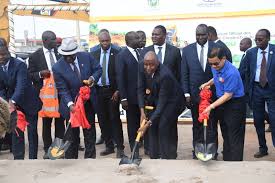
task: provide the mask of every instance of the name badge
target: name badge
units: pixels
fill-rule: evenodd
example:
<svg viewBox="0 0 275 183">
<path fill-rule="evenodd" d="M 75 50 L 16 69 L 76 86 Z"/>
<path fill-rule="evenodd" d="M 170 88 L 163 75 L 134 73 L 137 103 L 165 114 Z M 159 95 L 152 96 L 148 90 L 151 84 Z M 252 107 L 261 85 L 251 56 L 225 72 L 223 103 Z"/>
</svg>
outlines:
<svg viewBox="0 0 275 183">
<path fill-rule="evenodd" d="M 219 77 L 219 81 L 222 83 L 224 83 L 224 78 L 220 77 Z"/>
</svg>

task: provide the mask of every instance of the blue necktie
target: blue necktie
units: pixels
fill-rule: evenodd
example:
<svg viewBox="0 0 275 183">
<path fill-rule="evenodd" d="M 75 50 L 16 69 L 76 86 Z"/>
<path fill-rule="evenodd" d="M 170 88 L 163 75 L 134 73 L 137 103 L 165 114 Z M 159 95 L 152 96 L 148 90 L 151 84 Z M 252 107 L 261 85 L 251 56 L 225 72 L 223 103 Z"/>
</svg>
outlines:
<svg viewBox="0 0 275 183">
<path fill-rule="evenodd" d="M 103 72 L 101 78 L 101 82 L 103 86 L 105 86 L 107 82 L 106 83 L 107 79 L 107 76 L 106 78 L 107 73 L 106 69 L 107 65 L 106 50 L 104 50 L 103 55 L 102 68 Z"/>
<path fill-rule="evenodd" d="M 80 72 L 75 63 L 74 61 L 72 64 L 74 69 L 73 69 L 75 73 L 76 74 L 78 79 L 81 81 L 81 77 Z"/>
<path fill-rule="evenodd" d="M 162 47 L 158 47 L 159 50 L 157 56 L 160 63 L 162 63 Z"/>
<path fill-rule="evenodd" d="M 8 68 L 5 64 L 4 66 L 2 66 L 4 73 L 5 77 L 8 78 Z"/>
</svg>

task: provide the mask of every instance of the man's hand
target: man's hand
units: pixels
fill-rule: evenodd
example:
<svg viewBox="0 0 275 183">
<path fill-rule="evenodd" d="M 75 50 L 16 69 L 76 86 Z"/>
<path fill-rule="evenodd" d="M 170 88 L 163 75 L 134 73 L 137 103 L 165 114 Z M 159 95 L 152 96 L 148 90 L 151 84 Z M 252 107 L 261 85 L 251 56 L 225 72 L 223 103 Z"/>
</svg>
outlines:
<svg viewBox="0 0 275 183">
<path fill-rule="evenodd" d="M 115 91 L 112 96 L 111 100 L 114 102 L 118 102 L 119 98 L 119 91 Z"/>
<path fill-rule="evenodd" d="M 75 104 L 71 104 L 73 105 L 70 105 L 69 110 L 70 108 L 70 112 L 74 113 L 75 109 Z"/>
<path fill-rule="evenodd" d="M 191 97 L 186 97 L 186 107 L 189 109 L 191 109 L 192 105 Z"/>
<path fill-rule="evenodd" d="M 9 101 L 9 109 L 10 113 L 16 110 L 16 107 L 14 103 L 10 100 Z"/>
<path fill-rule="evenodd" d="M 95 81 L 93 77 L 89 77 L 89 79 L 87 80 L 83 80 L 84 85 L 91 87 L 94 83 L 94 81 Z"/>
<path fill-rule="evenodd" d="M 138 134 L 140 131 L 142 137 L 150 126 L 151 126 L 152 122 L 149 120 L 150 121 L 146 121 L 146 123 L 138 129 Z"/>
<path fill-rule="evenodd" d="M 51 76 L 51 72 L 48 70 L 44 70 L 40 71 L 40 76 L 43 78 L 49 78 Z"/>
<path fill-rule="evenodd" d="M 124 101 L 121 101 L 122 108 L 125 110 L 128 110 L 128 101 L 126 100 L 122 100 Z"/>
<path fill-rule="evenodd" d="M 198 88 L 201 90 L 205 88 L 209 89 L 210 87 L 209 83 L 208 82 L 203 84 Z"/>
</svg>

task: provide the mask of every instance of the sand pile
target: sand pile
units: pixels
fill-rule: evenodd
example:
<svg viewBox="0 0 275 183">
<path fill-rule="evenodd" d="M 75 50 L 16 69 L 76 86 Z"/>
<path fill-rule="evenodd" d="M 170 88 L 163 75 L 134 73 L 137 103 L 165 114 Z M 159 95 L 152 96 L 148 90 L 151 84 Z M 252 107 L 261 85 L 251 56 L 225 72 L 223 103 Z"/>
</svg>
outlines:
<svg viewBox="0 0 275 183">
<path fill-rule="evenodd" d="M 136 164 L 122 164 L 124 165 L 119 165 L 117 172 L 124 175 L 141 175 L 142 173 L 142 172 Z"/>
</svg>

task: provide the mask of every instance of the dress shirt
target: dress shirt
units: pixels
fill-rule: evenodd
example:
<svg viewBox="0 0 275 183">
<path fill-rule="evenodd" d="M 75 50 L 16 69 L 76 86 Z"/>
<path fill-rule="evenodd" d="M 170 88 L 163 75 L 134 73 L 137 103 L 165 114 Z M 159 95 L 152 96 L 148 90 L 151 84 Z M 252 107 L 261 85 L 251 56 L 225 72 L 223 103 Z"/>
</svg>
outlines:
<svg viewBox="0 0 275 183">
<path fill-rule="evenodd" d="M 159 47 L 162 47 L 161 51 L 162 53 L 162 58 L 161 63 L 165 62 L 164 61 L 165 54 L 166 48 L 166 43 L 164 43 L 164 44 L 160 46 L 158 45 L 154 45 L 154 50 L 156 54 L 157 55 L 159 51 Z"/>
<path fill-rule="evenodd" d="M 127 46 L 128 50 L 129 50 L 136 60 L 138 63 L 138 59 L 136 54 L 135 49 L 131 48 L 132 47 Z"/>
<path fill-rule="evenodd" d="M 203 71 L 205 71 L 206 66 L 208 58 L 207 60 L 207 58 L 208 54 L 207 56 L 208 52 L 208 40 L 203 46 L 204 52 L 203 57 L 204 55 L 203 59 L 204 57 L 204 62 Z M 201 44 L 200 46 L 197 42 L 196 46 L 197 48 L 198 60 L 200 60 L 200 56 L 201 50 L 202 49 Z"/>
<path fill-rule="evenodd" d="M 106 85 L 110 85 L 110 83 L 108 75 L 108 69 L 109 63 L 110 53 L 111 47 L 107 50 L 106 51 Z M 104 51 L 101 47 L 100 62 L 100 64 L 103 69 L 102 65 L 103 63 Z M 97 85 L 102 86 L 101 80 L 101 76 L 97 84 Z"/>
<path fill-rule="evenodd" d="M 257 57 L 257 61 L 256 72 L 254 81 L 257 82 L 259 82 L 260 73 L 261 69 L 261 64 L 263 57 L 262 51 L 263 51 L 267 52 L 265 54 L 266 61 L 266 65 L 268 62 L 269 48 L 269 44 L 265 50 L 260 50 L 262 49 L 258 48 Z"/>
</svg>

